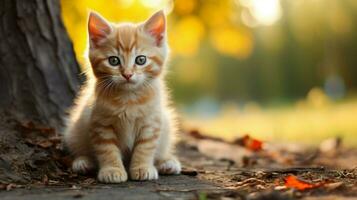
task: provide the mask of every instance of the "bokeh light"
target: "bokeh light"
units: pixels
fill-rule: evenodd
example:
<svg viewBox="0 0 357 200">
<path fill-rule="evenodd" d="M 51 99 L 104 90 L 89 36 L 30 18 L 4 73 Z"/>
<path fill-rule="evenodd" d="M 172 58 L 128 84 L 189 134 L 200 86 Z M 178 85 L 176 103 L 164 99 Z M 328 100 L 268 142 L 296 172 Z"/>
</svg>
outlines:
<svg viewBox="0 0 357 200">
<path fill-rule="evenodd" d="M 252 22 L 246 24 L 251 26 L 258 25 L 271 25 L 273 24 L 280 19 L 281 15 L 282 15 L 281 10 L 280 1 L 278 0 L 239 0 L 239 3 L 248 9 L 250 13 L 253 17 L 256 23 Z"/>
</svg>

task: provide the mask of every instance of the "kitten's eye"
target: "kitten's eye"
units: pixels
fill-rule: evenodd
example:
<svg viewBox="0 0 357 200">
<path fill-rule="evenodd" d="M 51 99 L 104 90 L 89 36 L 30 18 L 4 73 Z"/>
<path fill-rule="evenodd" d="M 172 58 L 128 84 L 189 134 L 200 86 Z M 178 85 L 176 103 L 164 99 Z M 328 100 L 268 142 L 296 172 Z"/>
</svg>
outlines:
<svg viewBox="0 0 357 200">
<path fill-rule="evenodd" d="M 115 66 L 120 65 L 120 61 L 119 57 L 115 56 L 110 56 L 108 59 L 109 64 L 113 66 Z"/>
<path fill-rule="evenodd" d="M 146 62 L 146 56 L 142 55 L 140 55 L 136 57 L 135 62 L 137 65 L 144 65 Z"/>
</svg>

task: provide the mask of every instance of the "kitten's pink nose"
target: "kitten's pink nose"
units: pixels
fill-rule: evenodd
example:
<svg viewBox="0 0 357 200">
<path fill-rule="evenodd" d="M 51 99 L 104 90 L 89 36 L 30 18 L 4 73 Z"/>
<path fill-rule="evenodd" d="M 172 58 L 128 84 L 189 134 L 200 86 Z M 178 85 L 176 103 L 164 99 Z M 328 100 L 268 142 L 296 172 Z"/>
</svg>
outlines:
<svg viewBox="0 0 357 200">
<path fill-rule="evenodd" d="M 131 73 L 123 73 L 122 75 L 127 81 L 131 80 L 129 79 L 134 75 Z"/>
</svg>

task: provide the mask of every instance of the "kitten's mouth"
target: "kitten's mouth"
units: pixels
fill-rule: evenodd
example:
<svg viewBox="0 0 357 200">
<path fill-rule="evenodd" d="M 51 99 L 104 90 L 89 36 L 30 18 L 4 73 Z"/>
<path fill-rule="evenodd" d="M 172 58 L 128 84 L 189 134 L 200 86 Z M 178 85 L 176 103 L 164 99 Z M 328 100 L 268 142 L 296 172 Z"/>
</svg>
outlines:
<svg viewBox="0 0 357 200">
<path fill-rule="evenodd" d="M 128 80 L 123 83 L 125 84 L 135 84 L 135 82 L 131 80 Z"/>
</svg>

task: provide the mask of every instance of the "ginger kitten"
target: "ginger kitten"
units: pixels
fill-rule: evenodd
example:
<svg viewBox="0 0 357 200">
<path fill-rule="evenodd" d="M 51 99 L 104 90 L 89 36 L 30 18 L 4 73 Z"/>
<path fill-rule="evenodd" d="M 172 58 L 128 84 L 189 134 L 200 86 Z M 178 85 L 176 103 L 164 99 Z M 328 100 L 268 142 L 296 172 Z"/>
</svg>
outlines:
<svg viewBox="0 0 357 200">
<path fill-rule="evenodd" d="M 127 181 L 129 173 L 131 180 L 149 180 L 158 179 L 158 174 L 179 174 L 182 166 L 173 154 L 173 137 L 176 131 L 176 127 L 172 110 L 168 105 L 168 96 L 163 78 L 168 51 L 166 39 L 166 20 L 163 12 L 159 11 L 149 18 L 146 22 L 138 24 L 125 23 L 121 24 L 110 23 L 94 11 L 90 13 L 88 22 L 89 42 L 89 59 L 93 73 L 89 73 L 89 80 L 82 90 L 72 111 L 64 135 L 65 143 L 76 158 L 72 165 L 73 171 L 84 173 L 97 167 L 99 168 L 98 177 L 99 182 L 116 183 Z"/>
</svg>

